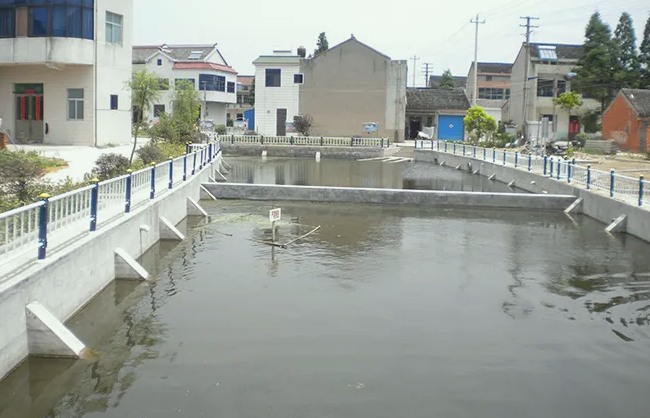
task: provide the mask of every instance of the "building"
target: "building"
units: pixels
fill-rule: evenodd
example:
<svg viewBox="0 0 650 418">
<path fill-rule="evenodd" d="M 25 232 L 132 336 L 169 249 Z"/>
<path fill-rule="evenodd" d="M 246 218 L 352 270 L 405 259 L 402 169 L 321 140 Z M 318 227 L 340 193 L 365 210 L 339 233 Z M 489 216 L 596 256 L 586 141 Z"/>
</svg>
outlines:
<svg viewBox="0 0 650 418">
<path fill-rule="evenodd" d="M 236 103 L 227 105 L 227 120 L 241 120 L 246 119 L 245 116 L 246 111 L 252 109 L 254 101 L 254 81 L 255 77 L 252 75 L 237 75 L 237 99 Z"/>
<path fill-rule="evenodd" d="M 286 51 L 276 51 L 273 55 L 260 57 L 253 62 L 256 68 L 255 106 L 256 130 L 260 135 L 284 135 L 291 129 L 294 116 L 309 115 L 313 118 L 312 135 L 321 136 L 372 136 L 387 137 L 394 141 L 404 141 L 407 71 L 406 60 L 395 61 L 353 37 L 313 57 L 305 58 L 305 48 L 299 48 L 299 55 Z M 364 124 L 377 123 L 377 131 L 364 132 Z"/>
<path fill-rule="evenodd" d="M 555 105 L 552 99 L 571 89 L 571 74 L 583 54 L 583 45 L 550 44 L 530 43 L 530 54 L 523 44 L 512 67 L 511 80 L 511 98 L 503 105 L 504 120 L 515 122 L 520 133 L 526 131 L 528 126 L 538 126 L 540 121 L 547 118 L 551 124 L 551 128 L 548 137 L 562 140 L 573 137 L 582 130 L 577 113 L 591 110 L 600 109 L 600 104 L 596 100 L 585 98 L 582 108 L 574 115 L 570 115 Z M 530 138 L 533 131 L 532 127 L 527 134 Z M 528 66 L 528 75 L 525 74 Z"/>
<path fill-rule="evenodd" d="M 201 118 L 211 120 L 217 125 L 226 123 L 226 106 L 237 102 L 237 73 L 226 61 L 215 45 L 170 45 L 164 44 L 159 46 L 134 46 L 132 56 L 133 72 L 145 69 L 157 75 L 161 80 L 162 91 L 159 99 L 146 114 L 149 123 L 162 113 L 172 113 L 173 87 L 177 81 L 186 81 L 192 83 L 199 93 L 201 104 Z"/>
<path fill-rule="evenodd" d="M 467 77 L 463 76 L 452 76 L 456 87 L 465 90 L 467 85 Z M 429 78 L 429 87 L 434 88 L 440 87 L 441 82 L 443 77 L 442 75 L 430 75 Z"/>
<path fill-rule="evenodd" d="M 605 139 L 612 140 L 618 144 L 619 148 L 627 151 L 645 153 L 650 152 L 650 90 L 630 89 L 622 89 L 615 98 L 604 113 L 602 120 L 602 133 Z"/>
<path fill-rule="evenodd" d="M 434 88 L 408 88 L 407 93 L 407 100 L 406 113 L 408 137 L 412 139 L 417 137 L 418 132 L 433 126 L 435 138 L 443 140 L 463 140 L 465 136 L 464 118 L 470 105 L 465 92 L 459 88 L 454 89 Z"/>
<path fill-rule="evenodd" d="M 511 72 L 513 64 L 509 63 L 499 63 L 479 62 L 476 66 L 478 71 L 475 75 L 475 65 L 472 63 L 468 72 L 466 92 L 471 104 L 473 103 L 474 89 L 475 84 L 474 79 L 476 76 L 477 94 L 476 103 L 499 122 L 502 120 L 502 107 L 511 94 L 510 85 Z"/>
<path fill-rule="evenodd" d="M 131 142 L 131 94 L 124 84 L 131 78 L 131 59 L 133 8 L 132 0 L 98 0 L 46 2 L 39 0 L 0 0 L 0 117 L 3 129 L 18 143 L 68 144 L 98 146 Z"/>
</svg>

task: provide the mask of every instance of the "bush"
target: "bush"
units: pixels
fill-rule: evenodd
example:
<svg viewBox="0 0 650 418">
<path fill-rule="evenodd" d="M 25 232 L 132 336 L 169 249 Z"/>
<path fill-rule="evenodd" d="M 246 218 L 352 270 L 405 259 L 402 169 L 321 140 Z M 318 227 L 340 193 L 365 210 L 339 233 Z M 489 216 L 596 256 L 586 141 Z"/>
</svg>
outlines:
<svg viewBox="0 0 650 418">
<path fill-rule="evenodd" d="M 178 129 L 176 123 L 173 118 L 165 114 L 159 116 L 159 120 L 156 124 L 151 127 L 150 132 L 152 141 L 155 142 L 162 140 L 170 142 L 181 142 L 180 134 Z"/>
<path fill-rule="evenodd" d="M 92 170 L 90 175 L 99 179 L 100 180 L 105 180 L 125 174 L 130 167 L 129 159 L 119 154 L 111 153 L 100 155 L 100 157 L 95 162 L 96 166 Z"/>
<path fill-rule="evenodd" d="M 217 125 L 215 128 L 215 132 L 219 135 L 226 135 L 227 133 L 227 128 L 226 126 L 221 124 L 222 125 Z"/>
<path fill-rule="evenodd" d="M 42 157 L 35 151 L 30 152 L 2 150 L 0 153 L 0 191 L 11 195 L 19 202 L 27 202 L 31 200 L 30 189 L 45 172 L 45 164 Z"/>
<path fill-rule="evenodd" d="M 161 161 L 167 160 L 168 156 L 164 154 L 163 150 L 157 144 L 153 143 L 149 143 L 139 148 L 136 152 L 142 162 L 146 165 L 153 163 L 163 162 Z"/>
<path fill-rule="evenodd" d="M 576 143 L 578 148 L 584 148 L 586 144 L 586 141 L 590 138 L 588 134 L 584 133 L 580 133 L 575 136 L 575 140 L 574 140 Z"/>
</svg>

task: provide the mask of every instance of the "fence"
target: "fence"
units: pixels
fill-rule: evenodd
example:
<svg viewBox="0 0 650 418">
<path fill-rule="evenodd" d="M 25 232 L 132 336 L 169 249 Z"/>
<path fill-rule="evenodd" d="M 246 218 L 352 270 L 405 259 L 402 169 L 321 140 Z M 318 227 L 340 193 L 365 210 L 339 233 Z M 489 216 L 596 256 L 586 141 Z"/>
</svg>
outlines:
<svg viewBox="0 0 650 418">
<path fill-rule="evenodd" d="M 618 199 L 642 207 L 650 205 L 649 192 L 642 175 L 637 179 L 617 174 L 613 169 L 608 172 L 591 169 L 591 165 L 581 166 L 576 164 L 575 159 L 567 160 L 560 157 L 537 156 L 493 148 L 487 148 L 450 141 L 422 140 L 416 140 L 415 149 L 429 149 L 451 154 L 467 156 L 490 162 L 533 172 L 561 181 L 582 186 L 589 190 L 598 190 L 608 193 L 611 198 Z"/>
<path fill-rule="evenodd" d="M 74 239 L 89 231 L 94 231 L 99 227 L 166 192 L 198 173 L 217 156 L 220 151 L 219 141 L 210 144 L 189 145 L 184 155 L 123 176 L 99 182 L 53 197 L 42 195 L 41 201 L 0 214 L 0 258 L 2 265 L 35 251 L 39 260 L 45 259 L 48 246 L 57 246 Z"/>
<path fill-rule="evenodd" d="M 390 140 L 386 138 L 348 137 L 313 137 L 291 136 L 274 136 L 252 135 L 222 135 L 217 137 L 221 141 L 233 144 L 278 145 L 331 147 L 363 147 L 386 148 L 390 147 Z"/>
</svg>

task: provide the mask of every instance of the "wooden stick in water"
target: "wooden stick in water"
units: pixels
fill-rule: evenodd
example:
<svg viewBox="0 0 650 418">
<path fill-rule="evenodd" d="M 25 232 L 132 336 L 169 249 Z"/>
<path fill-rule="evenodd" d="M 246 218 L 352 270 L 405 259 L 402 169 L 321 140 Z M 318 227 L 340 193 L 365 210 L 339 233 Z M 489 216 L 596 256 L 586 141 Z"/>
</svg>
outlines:
<svg viewBox="0 0 650 418">
<path fill-rule="evenodd" d="M 281 247 L 286 249 L 287 247 L 297 241 L 305 238 L 319 230 L 321 227 L 320 225 L 318 226 L 309 232 L 301 236 L 282 245 Z"/>
</svg>

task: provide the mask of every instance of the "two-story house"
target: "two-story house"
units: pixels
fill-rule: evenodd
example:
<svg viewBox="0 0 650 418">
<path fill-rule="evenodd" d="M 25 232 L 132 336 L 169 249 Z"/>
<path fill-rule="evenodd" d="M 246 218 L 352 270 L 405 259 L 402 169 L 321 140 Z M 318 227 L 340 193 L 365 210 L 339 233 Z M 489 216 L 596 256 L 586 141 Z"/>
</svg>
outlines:
<svg viewBox="0 0 650 418">
<path fill-rule="evenodd" d="M 581 131 L 579 113 L 599 109 L 600 105 L 596 100 L 582 97 L 584 102 L 582 107 L 570 115 L 554 104 L 554 98 L 571 89 L 571 79 L 576 66 L 584 52 L 582 45 L 552 44 L 531 43 L 529 48 L 522 46 L 513 65 L 511 76 L 511 93 L 510 98 L 503 106 L 504 120 L 510 120 L 516 124 L 519 131 L 527 133 L 528 137 L 537 136 L 539 131 L 534 127 L 544 120 L 548 121 L 550 125 L 549 132 L 540 134 L 551 139 L 565 140 L 574 136 Z"/>
<path fill-rule="evenodd" d="M 0 4 L 0 110 L 1 128 L 9 134 L 12 141 L 20 143 L 68 144 L 98 146 L 109 144 L 128 143 L 131 139 L 131 95 L 125 83 L 131 78 L 131 58 L 133 7 L 133 0 L 62 0 L 54 1 L 32 0 L 2 0 Z"/>
<path fill-rule="evenodd" d="M 228 104 L 227 109 L 227 119 L 235 121 L 245 119 L 245 113 L 251 109 L 252 109 L 254 100 L 254 93 L 253 86 L 255 77 L 252 75 L 237 75 L 237 101 L 233 104 Z"/>
<path fill-rule="evenodd" d="M 499 122 L 502 120 L 502 107 L 506 100 L 510 98 L 511 93 L 510 86 L 511 72 L 513 64 L 506 63 L 479 62 L 476 66 L 472 63 L 468 72 L 466 92 L 470 103 L 473 103 L 475 89 L 476 91 L 476 104 L 482 107 Z M 475 78 L 476 80 L 476 90 L 475 87 Z"/>
<path fill-rule="evenodd" d="M 404 141 L 405 123 L 407 68 L 406 61 L 392 59 L 353 37 L 313 57 L 305 58 L 305 48 L 299 48 L 297 55 L 287 51 L 277 51 L 272 55 L 262 56 L 253 62 L 256 68 L 255 106 L 256 131 L 264 135 L 285 135 L 295 116 L 310 115 L 313 120 L 311 134 L 318 136 L 369 136 L 364 130 L 364 124 L 376 122 L 377 130 L 371 135 L 389 138 L 394 141 Z"/>
<path fill-rule="evenodd" d="M 147 113 L 148 122 L 152 121 L 162 113 L 171 113 L 175 83 L 182 81 L 190 82 L 199 93 L 201 104 L 200 119 L 212 120 L 216 125 L 226 124 L 226 105 L 236 103 L 237 97 L 237 73 L 226 61 L 215 45 L 170 45 L 164 44 L 159 46 L 133 46 L 133 72 L 145 69 L 157 75 L 161 80 L 162 91 L 159 99 Z"/>
</svg>

